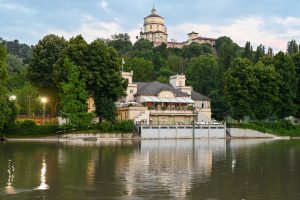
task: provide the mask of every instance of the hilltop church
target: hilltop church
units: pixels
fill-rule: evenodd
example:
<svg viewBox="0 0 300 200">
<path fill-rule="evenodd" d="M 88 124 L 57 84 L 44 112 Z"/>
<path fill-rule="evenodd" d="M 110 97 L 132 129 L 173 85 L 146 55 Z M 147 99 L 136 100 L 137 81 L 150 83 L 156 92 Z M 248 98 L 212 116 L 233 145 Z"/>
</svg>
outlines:
<svg viewBox="0 0 300 200">
<path fill-rule="evenodd" d="M 157 14 L 157 10 L 153 7 L 151 11 L 151 14 L 144 18 L 144 22 L 143 27 L 140 33 L 140 37 L 148 40 L 151 42 L 153 42 L 154 46 L 158 46 L 162 44 L 162 43 L 166 43 L 169 48 L 182 48 L 183 46 L 191 44 L 193 42 L 195 42 L 201 44 L 207 43 L 211 45 L 214 49 L 216 44 L 216 39 L 212 38 L 203 37 L 199 36 L 199 34 L 195 32 L 187 33 L 188 37 L 187 41 L 181 42 L 177 42 L 173 40 L 169 41 L 168 40 L 168 36 L 167 27 L 165 26 L 165 22 L 164 18 Z"/>
</svg>

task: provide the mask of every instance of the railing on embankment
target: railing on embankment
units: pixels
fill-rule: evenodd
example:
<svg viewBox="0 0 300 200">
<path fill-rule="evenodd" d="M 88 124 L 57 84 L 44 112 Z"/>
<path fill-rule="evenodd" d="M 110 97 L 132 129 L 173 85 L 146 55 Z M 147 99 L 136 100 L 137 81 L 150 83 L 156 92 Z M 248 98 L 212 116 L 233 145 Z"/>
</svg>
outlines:
<svg viewBox="0 0 300 200">
<path fill-rule="evenodd" d="M 136 125 L 136 129 L 142 139 L 176 139 L 183 138 L 187 139 L 198 138 L 225 138 L 226 136 L 226 124 L 218 124 L 192 125 L 146 125 L 140 124 L 142 125 Z"/>
</svg>

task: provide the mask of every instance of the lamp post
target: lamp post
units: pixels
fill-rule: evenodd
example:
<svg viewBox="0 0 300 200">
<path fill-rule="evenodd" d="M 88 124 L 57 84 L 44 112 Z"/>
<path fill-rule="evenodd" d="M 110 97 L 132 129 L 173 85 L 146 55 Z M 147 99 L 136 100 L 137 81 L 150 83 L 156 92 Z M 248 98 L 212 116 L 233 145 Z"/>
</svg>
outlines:
<svg viewBox="0 0 300 200">
<path fill-rule="evenodd" d="M 41 101 L 43 105 L 43 117 L 42 124 L 44 124 L 45 120 L 45 106 L 48 100 L 46 97 L 42 97 L 41 100 Z"/>
</svg>

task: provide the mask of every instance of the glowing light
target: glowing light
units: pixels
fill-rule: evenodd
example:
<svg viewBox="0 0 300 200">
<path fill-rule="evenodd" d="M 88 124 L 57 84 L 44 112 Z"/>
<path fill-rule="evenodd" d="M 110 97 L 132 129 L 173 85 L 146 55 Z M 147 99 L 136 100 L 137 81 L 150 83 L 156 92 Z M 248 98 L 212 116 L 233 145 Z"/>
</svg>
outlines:
<svg viewBox="0 0 300 200">
<path fill-rule="evenodd" d="M 9 98 L 10 101 L 14 101 L 18 98 L 14 95 L 11 95 Z"/>
<path fill-rule="evenodd" d="M 47 168 L 46 162 L 44 156 L 43 159 L 40 178 L 41 183 L 40 184 L 36 189 L 37 190 L 45 190 L 49 189 L 49 187 L 46 182 L 46 174 L 47 170 L 46 166 Z"/>
<path fill-rule="evenodd" d="M 48 99 L 45 97 L 41 97 L 41 101 L 43 104 L 47 103 Z"/>
<path fill-rule="evenodd" d="M 14 178 L 14 174 L 15 168 L 13 163 L 12 160 L 8 160 L 8 171 L 7 169 L 8 175 L 8 180 L 5 188 L 5 192 L 8 194 L 15 194 L 16 192 L 15 188 L 11 185 L 13 185 Z"/>
</svg>

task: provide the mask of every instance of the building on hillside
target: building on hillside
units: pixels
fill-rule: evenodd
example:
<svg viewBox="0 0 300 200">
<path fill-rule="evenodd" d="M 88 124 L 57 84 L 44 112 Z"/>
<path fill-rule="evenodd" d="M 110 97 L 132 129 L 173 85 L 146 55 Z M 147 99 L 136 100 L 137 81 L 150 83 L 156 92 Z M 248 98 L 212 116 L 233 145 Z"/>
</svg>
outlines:
<svg viewBox="0 0 300 200">
<path fill-rule="evenodd" d="M 135 123 L 148 124 L 190 124 L 194 121 L 200 123 L 211 122 L 211 116 L 210 99 L 202 94 L 193 91 L 192 87 L 185 84 L 186 79 L 184 75 L 175 75 L 170 77 L 170 83 L 168 84 L 161 83 L 157 81 L 151 82 L 132 82 L 133 72 L 122 72 L 122 77 L 128 80 L 127 96 L 121 99 L 117 103 L 117 112 L 119 120 L 126 120 L 130 119 L 135 121 Z"/>
<path fill-rule="evenodd" d="M 199 34 L 195 32 L 192 32 L 188 34 L 188 40 L 183 42 L 178 42 L 174 40 L 168 41 L 168 36 L 164 18 L 158 15 L 156 10 L 153 6 L 153 8 L 150 15 L 144 18 L 144 24 L 142 29 L 140 33 L 140 37 L 148 40 L 151 42 L 153 42 L 154 46 L 158 46 L 162 44 L 162 43 L 166 43 L 169 48 L 181 48 L 186 45 L 188 45 L 194 42 L 201 44 L 207 43 L 212 45 L 214 49 L 216 44 L 216 39 L 212 38 L 208 38 L 199 36 Z"/>
<path fill-rule="evenodd" d="M 167 43 L 167 39 L 168 35 L 167 33 L 167 29 L 164 23 L 164 18 L 158 15 L 156 10 L 153 6 L 153 8 L 150 15 L 144 18 L 144 28 L 145 29 L 141 30 L 140 37 L 146 39 L 154 43 L 155 46 L 157 46 L 163 43 Z"/>
</svg>

